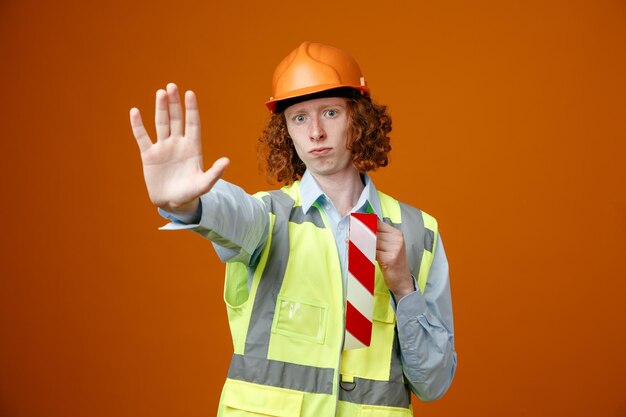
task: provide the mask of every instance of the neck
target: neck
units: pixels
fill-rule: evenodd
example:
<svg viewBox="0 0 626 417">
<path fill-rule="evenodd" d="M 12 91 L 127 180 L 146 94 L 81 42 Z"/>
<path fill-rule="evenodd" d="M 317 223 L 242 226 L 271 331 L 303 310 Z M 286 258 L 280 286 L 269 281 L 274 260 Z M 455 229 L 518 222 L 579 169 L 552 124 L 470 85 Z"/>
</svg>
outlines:
<svg viewBox="0 0 626 417">
<path fill-rule="evenodd" d="M 332 202 L 341 215 L 344 216 L 349 213 L 351 209 L 355 206 L 364 188 L 364 185 L 357 170 L 353 169 L 347 174 L 332 176 L 319 176 L 313 175 L 322 190 Z"/>
</svg>

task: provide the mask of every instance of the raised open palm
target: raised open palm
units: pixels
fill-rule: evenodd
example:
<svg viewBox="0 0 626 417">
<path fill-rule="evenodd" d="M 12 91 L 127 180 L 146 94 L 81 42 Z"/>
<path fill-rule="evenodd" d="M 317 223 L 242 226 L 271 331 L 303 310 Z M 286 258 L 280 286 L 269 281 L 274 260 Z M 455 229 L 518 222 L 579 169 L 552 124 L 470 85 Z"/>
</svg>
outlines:
<svg viewBox="0 0 626 417">
<path fill-rule="evenodd" d="M 157 138 L 156 144 L 151 140 L 143 124 L 140 112 L 136 107 L 130 110 L 131 126 L 141 153 L 145 181 L 151 202 L 159 207 L 170 212 L 193 212 L 198 208 L 198 197 L 210 190 L 215 183 L 222 175 L 229 162 L 227 158 L 220 158 L 205 172 L 203 166 L 200 120 L 197 102 L 195 94 L 191 91 L 185 92 L 185 120 L 183 125 L 183 114 L 177 85 L 169 83 L 166 90 L 158 90 L 156 94 L 156 104 L 155 119 Z"/>
</svg>

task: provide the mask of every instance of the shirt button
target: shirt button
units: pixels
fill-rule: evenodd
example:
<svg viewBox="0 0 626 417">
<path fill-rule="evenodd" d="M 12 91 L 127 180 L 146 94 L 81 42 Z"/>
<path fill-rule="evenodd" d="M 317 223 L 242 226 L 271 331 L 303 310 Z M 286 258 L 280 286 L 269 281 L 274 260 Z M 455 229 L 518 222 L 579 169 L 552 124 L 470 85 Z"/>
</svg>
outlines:
<svg viewBox="0 0 626 417">
<path fill-rule="evenodd" d="M 343 224 L 339 224 L 338 226 L 338 230 L 340 230 L 340 231 L 344 229 L 344 225 Z"/>
</svg>

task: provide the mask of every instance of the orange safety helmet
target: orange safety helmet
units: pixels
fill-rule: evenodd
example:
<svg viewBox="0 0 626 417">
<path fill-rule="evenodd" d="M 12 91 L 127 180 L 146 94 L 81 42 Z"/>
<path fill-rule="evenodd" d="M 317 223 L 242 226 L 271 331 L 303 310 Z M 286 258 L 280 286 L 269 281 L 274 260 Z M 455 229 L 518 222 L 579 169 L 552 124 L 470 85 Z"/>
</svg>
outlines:
<svg viewBox="0 0 626 417">
<path fill-rule="evenodd" d="M 277 103 L 281 101 L 309 95 L 339 88 L 358 90 L 364 95 L 369 96 L 370 92 L 358 64 L 352 56 L 337 48 L 319 43 L 304 42 L 281 61 L 274 71 L 272 83 L 272 96 L 266 104 L 270 111 L 275 112 Z"/>
</svg>

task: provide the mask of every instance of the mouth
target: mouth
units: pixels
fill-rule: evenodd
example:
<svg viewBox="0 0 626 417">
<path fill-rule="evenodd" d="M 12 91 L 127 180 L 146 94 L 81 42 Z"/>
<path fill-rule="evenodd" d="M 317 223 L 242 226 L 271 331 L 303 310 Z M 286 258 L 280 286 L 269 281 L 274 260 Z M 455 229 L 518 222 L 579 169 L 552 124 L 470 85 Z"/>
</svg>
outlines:
<svg viewBox="0 0 626 417">
<path fill-rule="evenodd" d="M 314 156 L 323 156 L 328 154 L 333 149 L 329 147 L 318 147 L 320 148 L 315 148 L 309 151 L 310 154 Z"/>
</svg>

